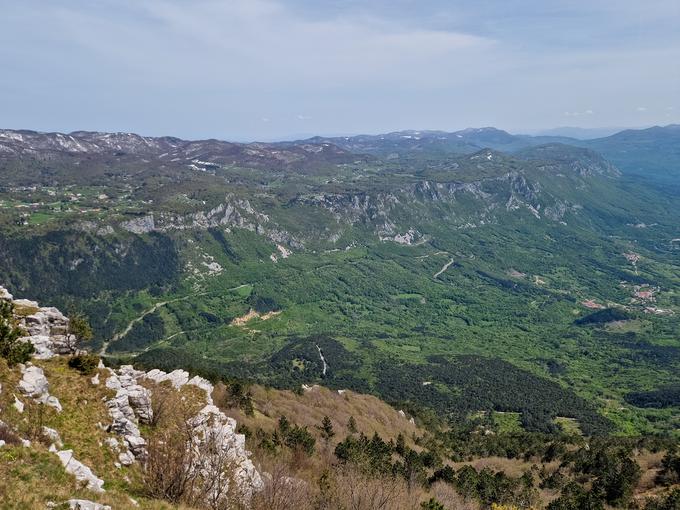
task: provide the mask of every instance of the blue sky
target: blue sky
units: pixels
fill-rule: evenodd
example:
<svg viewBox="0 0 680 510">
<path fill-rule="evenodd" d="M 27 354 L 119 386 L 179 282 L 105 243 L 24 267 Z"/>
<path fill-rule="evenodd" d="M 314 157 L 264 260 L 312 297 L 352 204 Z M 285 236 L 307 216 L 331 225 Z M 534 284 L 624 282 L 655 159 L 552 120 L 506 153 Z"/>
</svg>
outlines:
<svg viewBox="0 0 680 510">
<path fill-rule="evenodd" d="M 442 1 L 438 0 L 65 0 L 58 2 L 0 0 L 0 127 L 66 131 L 82 129 L 200 138 L 211 137 L 238 140 L 266 140 L 318 134 L 376 133 L 401 129 L 455 129 L 492 125 L 519 133 L 560 126 L 643 126 L 680 121 L 680 2 L 676 0 L 525 0 Z"/>
</svg>

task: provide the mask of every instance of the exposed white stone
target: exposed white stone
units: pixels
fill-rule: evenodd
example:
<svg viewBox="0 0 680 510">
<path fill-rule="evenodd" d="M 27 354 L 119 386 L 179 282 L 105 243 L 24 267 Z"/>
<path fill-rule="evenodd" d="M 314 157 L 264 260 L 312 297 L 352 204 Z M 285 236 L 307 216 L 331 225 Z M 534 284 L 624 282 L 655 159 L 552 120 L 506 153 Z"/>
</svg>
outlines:
<svg viewBox="0 0 680 510">
<path fill-rule="evenodd" d="M 201 465 L 211 466 L 212 459 L 208 458 L 212 455 L 224 455 L 232 464 L 233 472 L 229 474 L 234 477 L 241 494 L 247 500 L 251 498 L 253 493 L 262 489 L 264 484 L 260 475 L 249 458 L 249 454 L 245 449 L 245 435 L 235 433 L 236 424 L 235 420 L 227 416 L 216 406 L 208 404 L 194 417 L 188 421 L 194 432 L 194 441 L 199 469 L 203 469 Z M 206 451 L 201 450 L 201 445 L 208 439 L 211 443 L 210 454 L 206 455 Z"/>
<path fill-rule="evenodd" d="M 13 404 L 13 405 L 15 408 L 19 413 L 23 413 L 25 405 L 14 395 L 15 400 Z"/>
<path fill-rule="evenodd" d="M 21 393 L 32 398 L 37 402 L 50 406 L 61 412 L 62 408 L 60 402 L 56 397 L 49 395 L 49 384 L 44 374 L 43 370 L 39 367 L 30 364 L 26 366 L 20 365 L 22 379 L 19 383 L 19 389 Z"/>
<path fill-rule="evenodd" d="M 99 377 L 99 373 L 96 373 L 91 379 L 91 383 L 94 385 L 99 385 L 100 383 Z"/>
<path fill-rule="evenodd" d="M 118 459 L 121 465 L 126 466 L 128 466 L 134 463 L 135 459 L 134 455 L 128 450 L 129 451 L 122 452 L 119 454 Z"/>
<path fill-rule="evenodd" d="M 212 395 L 213 389 L 214 391 L 214 386 L 206 379 L 199 376 L 195 376 L 187 382 L 188 385 L 192 385 L 197 387 L 205 391 L 206 395 L 206 400 L 208 404 L 213 404 Z"/>
<path fill-rule="evenodd" d="M 120 444 L 118 440 L 114 437 L 107 437 L 104 441 L 105 444 L 111 449 L 115 451 L 118 451 L 120 447 Z"/>
<path fill-rule="evenodd" d="M 53 445 L 54 445 L 58 448 L 63 448 L 63 443 L 60 436 L 59 432 L 54 429 L 44 426 L 43 425 L 42 430 L 43 436 L 49 439 Z"/>
<path fill-rule="evenodd" d="M 71 499 L 67 502 L 70 510 L 111 510 L 110 506 L 97 503 L 89 500 L 77 499 Z"/>
<path fill-rule="evenodd" d="M 4 447 L 6 443 L 4 440 L 0 440 L 0 448 Z"/>
<path fill-rule="evenodd" d="M 0 286 L 0 299 L 7 300 L 13 300 L 13 297 L 5 287 Z"/>
<path fill-rule="evenodd" d="M 56 453 L 65 469 L 67 473 L 72 474 L 78 482 L 84 483 L 88 489 L 97 492 L 104 492 L 104 481 L 100 479 L 93 473 L 91 469 L 75 459 L 72 450 L 63 450 Z"/>
<path fill-rule="evenodd" d="M 15 306 L 18 306 L 30 308 L 37 308 L 39 307 L 37 302 L 26 299 L 15 299 L 14 302 Z"/>
<path fill-rule="evenodd" d="M 174 370 L 173 372 L 167 373 L 161 370 L 154 369 L 145 374 L 145 378 L 152 380 L 159 384 L 165 381 L 169 381 L 175 389 L 178 389 L 189 382 L 189 373 L 183 370 Z"/>
<path fill-rule="evenodd" d="M 149 390 L 140 385 L 135 384 L 127 388 L 127 396 L 129 404 L 140 423 L 147 424 L 151 423 L 153 415 L 151 400 L 151 395 Z"/>
</svg>

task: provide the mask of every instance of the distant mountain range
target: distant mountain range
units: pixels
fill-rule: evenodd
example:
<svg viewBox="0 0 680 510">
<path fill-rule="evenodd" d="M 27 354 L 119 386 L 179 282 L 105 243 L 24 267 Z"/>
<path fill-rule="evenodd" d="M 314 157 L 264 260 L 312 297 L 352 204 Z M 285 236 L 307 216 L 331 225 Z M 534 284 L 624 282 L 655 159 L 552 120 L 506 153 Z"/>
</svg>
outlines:
<svg viewBox="0 0 680 510">
<path fill-rule="evenodd" d="M 584 140 L 606 137 L 630 128 L 618 127 L 586 128 L 567 126 L 541 130 L 534 133 L 535 135 L 542 136 L 551 136 L 566 137 Z"/>
<path fill-rule="evenodd" d="M 514 135 L 492 127 L 472 128 L 450 133 L 441 131 L 401 131 L 378 135 L 362 135 L 343 137 L 316 137 L 306 140 L 311 143 L 331 143 L 351 152 L 372 154 L 395 159 L 401 156 L 411 157 L 415 154 L 426 154 L 430 156 L 476 152 L 484 147 L 506 152 L 515 152 L 529 147 L 550 143 L 560 143 L 589 148 L 598 152 L 618 166 L 625 173 L 667 182 L 680 178 L 680 125 L 672 124 L 663 127 L 657 126 L 645 129 L 632 129 L 621 131 L 609 136 L 585 140 L 566 136 L 557 136 L 561 131 L 556 129 L 551 136 Z"/>
</svg>

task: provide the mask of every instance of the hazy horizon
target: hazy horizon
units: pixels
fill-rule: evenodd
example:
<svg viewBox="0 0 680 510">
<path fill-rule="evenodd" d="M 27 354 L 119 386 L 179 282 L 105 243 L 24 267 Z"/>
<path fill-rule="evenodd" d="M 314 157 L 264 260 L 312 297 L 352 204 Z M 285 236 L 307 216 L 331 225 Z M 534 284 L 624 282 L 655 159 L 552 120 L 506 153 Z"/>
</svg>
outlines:
<svg viewBox="0 0 680 510">
<path fill-rule="evenodd" d="M 494 126 L 515 133 L 534 133 L 562 126 L 577 126 L 583 129 L 664 125 L 679 122 L 680 100 L 680 53 L 680 4 L 676 1 L 660 0 L 643 4 L 635 1 L 543 2 L 532 0 L 463 2 L 396 0 L 312 2 L 308 0 L 198 0 L 104 1 L 96 3 L 74 0 L 57 5 L 30 0 L 4 6 L 0 27 L 0 107 L 4 127 L 67 132 L 78 130 L 138 132 L 150 136 L 171 135 L 186 138 L 219 138 L 239 141 L 292 139 L 306 136 L 388 132 L 409 129 L 456 131 L 468 127 Z"/>
</svg>

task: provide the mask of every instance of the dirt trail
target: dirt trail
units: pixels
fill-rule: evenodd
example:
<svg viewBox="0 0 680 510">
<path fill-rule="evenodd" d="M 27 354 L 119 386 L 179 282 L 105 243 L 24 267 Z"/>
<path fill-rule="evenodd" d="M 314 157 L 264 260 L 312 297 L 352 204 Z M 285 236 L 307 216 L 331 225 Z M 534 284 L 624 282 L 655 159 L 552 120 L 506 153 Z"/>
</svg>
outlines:
<svg viewBox="0 0 680 510">
<path fill-rule="evenodd" d="M 454 259 L 452 257 L 438 272 L 433 275 L 433 279 L 435 279 L 443 273 L 454 263 Z"/>
</svg>

